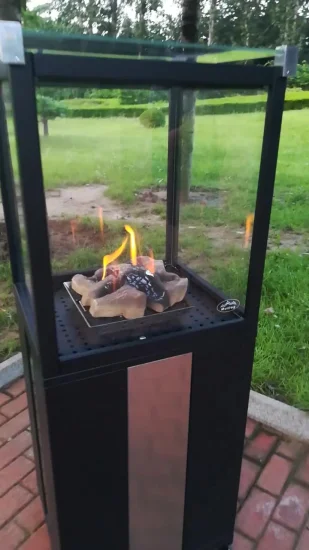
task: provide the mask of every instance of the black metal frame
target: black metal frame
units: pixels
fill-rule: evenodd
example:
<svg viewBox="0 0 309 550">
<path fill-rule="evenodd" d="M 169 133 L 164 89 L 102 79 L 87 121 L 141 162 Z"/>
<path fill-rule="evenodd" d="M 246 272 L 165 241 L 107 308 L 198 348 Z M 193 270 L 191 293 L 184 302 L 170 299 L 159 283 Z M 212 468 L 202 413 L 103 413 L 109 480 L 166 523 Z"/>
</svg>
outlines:
<svg viewBox="0 0 309 550">
<path fill-rule="evenodd" d="M 54 549 L 71 550 L 94 548 L 102 535 L 100 523 L 101 512 L 108 519 L 101 545 L 112 545 L 119 550 L 126 550 L 128 545 L 127 472 L 126 372 L 130 366 L 190 352 L 193 356 L 188 456 L 183 541 L 183 550 L 211 550 L 230 545 L 233 532 L 245 425 L 264 266 L 286 84 L 281 68 L 232 65 L 210 65 L 193 63 L 32 54 L 27 53 L 25 66 L 10 66 L 10 76 L 23 201 L 25 228 L 28 241 L 33 296 L 28 293 L 21 264 L 20 240 L 12 175 L 10 167 L 4 116 L 0 113 L 1 149 L 1 180 L 17 303 L 38 472 Z M 142 340 L 138 339 L 85 352 L 60 356 L 57 343 L 53 293 L 72 273 L 52 277 L 35 97 L 35 86 L 52 84 L 64 86 L 121 86 L 140 87 L 152 85 L 168 87 L 171 91 L 169 122 L 166 260 L 182 270 L 195 286 L 217 303 L 224 297 L 222 293 L 200 278 L 186 267 L 177 264 L 179 205 L 177 186 L 180 148 L 178 131 L 181 111 L 181 88 L 268 88 L 268 95 L 245 309 L 225 322 L 178 333 L 163 334 Z M 93 502 L 81 505 L 77 478 L 87 463 L 87 455 L 79 448 L 77 421 L 90 428 L 93 439 L 91 449 L 103 459 L 104 451 L 98 435 L 91 428 L 98 414 L 112 414 L 122 455 L 114 464 L 110 461 L 102 472 L 99 464 L 94 463 L 88 490 Z M 120 474 L 116 487 L 111 488 L 108 468 L 119 468 Z M 118 490 L 123 502 L 119 510 L 109 498 L 113 490 Z M 116 443 L 106 425 L 102 428 L 107 446 Z M 103 392 L 109 408 L 98 402 L 98 391 Z M 85 394 L 84 418 L 80 416 L 79 403 Z M 106 487 L 106 496 L 103 505 L 97 493 Z M 82 486 L 85 491 L 87 479 L 82 477 Z M 61 426 L 61 413 L 65 417 L 65 425 Z M 205 441 L 200 434 L 205 425 Z M 216 423 L 211 419 L 215 409 Z"/>
<path fill-rule="evenodd" d="M 172 264 L 177 262 L 179 207 L 177 180 L 179 167 L 179 140 L 178 131 L 181 114 L 181 94 L 178 87 L 185 84 L 185 88 L 255 88 L 268 87 L 269 93 L 266 116 L 249 273 L 245 315 L 245 322 L 251 324 L 254 333 L 256 327 L 261 289 L 276 166 L 286 82 L 280 67 L 260 67 L 236 65 L 211 65 L 192 63 L 122 59 L 81 58 L 76 56 L 31 54 L 27 53 L 25 66 L 11 66 L 10 71 L 12 95 L 22 188 L 25 225 L 28 243 L 33 291 L 33 302 L 28 296 L 27 308 L 38 333 L 35 339 L 42 361 L 44 377 L 49 378 L 67 370 L 58 367 L 67 360 L 58 357 L 53 306 L 53 280 L 51 272 L 45 201 L 35 98 L 35 86 L 53 83 L 64 86 L 80 85 L 101 86 L 108 84 L 139 87 L 153 84 L 170 87 L 172 91 L 169 124 L 169 144 L 166 260 Z M 13 265 L 20 263 L 17 243 L 20 242 L 16 220 L 16 208 L 12 199 L 5 207 L 8 220 L 14 220 L 14 225 L 9 223 L 9 241 L 11 245 Z M 205 290 L 223 299 L 222 293 L 200 279 L 184 266 L 180 266 L 198 284 L 204 284 Z M 13 193 L 12 175 L 3 176 L 3 194 Z M 23 276 L 17 275 L 14 281 L 17 285 L 16 291 L 20 302 L 24 303 L 27 293 L 20 294 L 19 289 L 24 282 Z M 3 157 L 8 158 L 4 150 Z"/>
</svg>

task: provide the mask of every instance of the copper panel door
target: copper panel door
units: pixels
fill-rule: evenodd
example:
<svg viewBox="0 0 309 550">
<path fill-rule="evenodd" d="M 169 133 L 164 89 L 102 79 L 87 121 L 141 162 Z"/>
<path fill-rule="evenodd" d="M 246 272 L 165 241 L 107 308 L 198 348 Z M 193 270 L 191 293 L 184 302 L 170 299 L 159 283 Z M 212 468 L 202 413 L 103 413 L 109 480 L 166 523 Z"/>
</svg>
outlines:
<svg viewBox="0 0 309 550">
<path fill-rule="evenodd" d="M 129 490 L 129 550 L 181 550 L 185 493 L 191 377 L 192 354 L 187 354 L 128 368 L 128 384 Z"/>
</svg>

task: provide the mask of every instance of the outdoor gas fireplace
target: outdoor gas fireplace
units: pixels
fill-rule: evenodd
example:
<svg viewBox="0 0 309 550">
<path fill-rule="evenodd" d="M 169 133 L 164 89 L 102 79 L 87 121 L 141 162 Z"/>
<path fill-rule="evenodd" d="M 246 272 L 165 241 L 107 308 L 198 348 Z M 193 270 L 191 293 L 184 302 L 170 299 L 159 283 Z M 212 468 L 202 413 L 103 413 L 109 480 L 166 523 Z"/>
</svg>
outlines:
<svg viewBox="0 0 309 550">
<path fill-rule="evenodd" d="M 179 43 L 134 42 L 83 36 L 25 34 L 25 63 L 20 54 L 6 60 L 12 107 L 6 94 L 1 106 L 1 184 L 19 323 L 39 486 L 54 550 L 224 550 L 232 545 L 247 408 L 287 74 L 293 70 L 294 49 L 284 48 L 279 51 L 229 49 Z M 49 121 L 49 135 L 40 136 L 42 118 L 46 134 L 47 115 L 41 112 L 42 99 L 56 90 L 64 115 Z M 265 95 L 265 108 L 251 113 L 240 97 L 257 92 Z M 13 136 L 16 141 L 19 175 L 13 173 L 9 143 Z M 14 117 L 15 135 L 10 120 L 7 133 L 6 118 Z"/>
</svg>

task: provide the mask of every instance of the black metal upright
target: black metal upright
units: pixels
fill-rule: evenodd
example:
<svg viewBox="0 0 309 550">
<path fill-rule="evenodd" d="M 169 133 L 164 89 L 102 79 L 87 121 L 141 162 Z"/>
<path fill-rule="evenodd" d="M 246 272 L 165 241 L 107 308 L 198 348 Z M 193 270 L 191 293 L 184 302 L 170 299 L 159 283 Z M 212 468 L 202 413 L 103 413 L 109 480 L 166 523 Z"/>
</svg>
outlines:
<svg viewBox="0 0 309 550">
<path fill-rule="evenodd" d="M 17 216 L 9 170 L 2 172 L 14 280 L 39 482 L 54 550 L 95 550 L 112 547 L 118 550 L 216 550 L 227 548 L 232 542 L 256 332 L 286 82 L 280 67 L 220 65 L 127 59 L 115 59 L 71 55 L 47 55 L 27 53 L 25 66 L 11 66 L 10 73 L 26 235 L 30 257 L 31 294 L 25 282 L 18 247 L 19 237 L 12 227 Z M 169 121 L 166 243 L 166 261 L 175 270 L 189 279 L 188 302 L 191 306 L 177 313 L 177 323 L 167 320 L 147 328 L 143 319 L 128 321 L 125 330 L 98 331 L 87 327 L 62 284 L 75 273 L 52 276 L 35 96 L 35 85 L 114 87 L 161 86 L 171 90 Z M 180 134 L 182 116 L 181 89 L 242 89 L 268 88 L 268 97 L 248 283 L 246 307 L 223 315 L 217 307 L 225 295 L 178 261 Z M 4 120 L 0 109 L 0 124 L 3 137 Z M 10 153 L 1 148 L 2 159 Z"/>
</svg>

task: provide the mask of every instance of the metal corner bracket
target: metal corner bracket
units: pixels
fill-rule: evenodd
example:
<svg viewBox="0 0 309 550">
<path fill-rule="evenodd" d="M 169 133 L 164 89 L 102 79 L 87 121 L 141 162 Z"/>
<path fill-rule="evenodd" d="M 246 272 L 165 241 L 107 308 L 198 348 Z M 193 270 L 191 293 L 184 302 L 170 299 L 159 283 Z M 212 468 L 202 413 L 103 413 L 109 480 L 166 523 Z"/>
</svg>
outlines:
<svg viewBox="0 0 309 550">
<path fill-rule="evenodd" d="M 0 60 L 2 64 L 9 65 L 25 65 L 25 60 L 24 47 L 23 40 L 22 27 L 20 23 L 15 21 L 0 21 Z"/>
<path fill-rule="evenodd" d="M 297 46 L 282 45 L 282 46 L 276 48 L 276 51 L 274 65 L 282 67 L 284 77 L 290 77 L 296 75 L 298 59 L 298 50 Z"/>
</svg>

